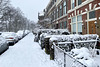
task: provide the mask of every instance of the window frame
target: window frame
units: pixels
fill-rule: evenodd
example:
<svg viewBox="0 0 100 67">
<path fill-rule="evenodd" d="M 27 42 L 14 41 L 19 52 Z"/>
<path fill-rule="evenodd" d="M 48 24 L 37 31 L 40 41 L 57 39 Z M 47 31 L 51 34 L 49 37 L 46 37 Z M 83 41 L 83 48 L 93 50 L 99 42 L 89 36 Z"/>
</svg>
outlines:
<svg viewBox="0 0 100 67">
<path fill-rule="evenodd" d="M 63 15 L 65 15 L 67 10 L 66 9 L 66 4 L 67 6 L 66 1 L 64 1 L 63 4 Z"/>
<path fill-rule="evenodd" d="M 57 6 L 57 18 L 59 18 L 59 8 Z"/>
<path fill-rule="evenodd" d="M 77 6 L 81 5 L 82 4 L 82 0 L 81 1 L 80 3 L 79 0 L 77 0 Z"/>
<path fill-rule="evenodd" d="M 72 32 L 75 33 L 76 33 L 76 27 L 74 28 L 74 24 L 76 26 L 76 16 L 72 17 Z M 73 20 L 75 17 L 75 21 Z M 75 29 L 75 31 L 73 30 Z"/>
<path fill-rule="evenodd" d="M 63 16 L 62 15 L 62 3 L 60 6 L 59 17 Z"/>
<path fill-rule="evenodd" d="M 62 22 L 60 22 L 60 29 L 62 29 Z"/>
<path fill-rule="evenodd" d="M 64 21 L 63 24 L 64 29 L 67 28 L 67 21 Z"/>
<path fill-rule="evenodd" d="M 71 0 L 71 9 L 74 9 L 75 7 L 75 0 Z"/>
<path fill-rule="evenodd" d="M 89 14 L 89 19 L 93 19 L 96 18 L 96 11 L 94 10 L 92 11 L 90 11 Z M 93 13 L 90 12 L 94 12 L 95 13 L 94 16 L 95 17 L 90 17 L 90 15 L 92 15 L 93 16 Z M 90 13 L 91 13 L 91 14 L 90 14 Z"/>
<path fill-rule="evenodd" d="M 77 29 L 79 34 L 82 34 L 82 23 L 83 21 L 82 21 L 82 15 L 74 16 L 74 17 L 72 17 L 72 22 L 71 23 L 72 23 L 72 33 L 74 33 L 75 34 L 76 33 L 76 27 L 74 28 L 74 24 L 76 26 L 76 24 L 77 24 Z M 80 26 L 79 24 L 81 24 L 81 28 L 79 27 Z M 80 18 L 81 17 L 81 19 L 79 20 L 78 17 Z M 77 18 L 77 20 L 76 19 Z M 75 19 L 74 19 L 75 18 Z M 77 23 L 76 23 L 77 22 Z M 79 26 L 78 25 L 79 25 Z M 81 29 L 81 30 L 80 29 Z"/>
</svg>

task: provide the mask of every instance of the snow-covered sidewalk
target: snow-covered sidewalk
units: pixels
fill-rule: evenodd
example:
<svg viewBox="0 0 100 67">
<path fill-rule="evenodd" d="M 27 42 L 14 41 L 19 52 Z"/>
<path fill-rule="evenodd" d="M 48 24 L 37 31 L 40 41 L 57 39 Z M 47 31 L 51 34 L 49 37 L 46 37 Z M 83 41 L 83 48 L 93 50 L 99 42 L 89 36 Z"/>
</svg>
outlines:
<svg viewBox="0 0 100 67">
<path fill-rule="evenodd" d="M 42 50 L 41 49 L 38 43 L 34 42 L 34 35 L 31 33 L 29 34 L 24 38 L 17 43 L 13 46 L 10 46 L 8 50 L 0 56 L 0 67 L 58 67 L 56 63 L 53 61 L 48 58 L 50 58 L 49 55 L 45 54 L 46 53 Z"/>
</svg>

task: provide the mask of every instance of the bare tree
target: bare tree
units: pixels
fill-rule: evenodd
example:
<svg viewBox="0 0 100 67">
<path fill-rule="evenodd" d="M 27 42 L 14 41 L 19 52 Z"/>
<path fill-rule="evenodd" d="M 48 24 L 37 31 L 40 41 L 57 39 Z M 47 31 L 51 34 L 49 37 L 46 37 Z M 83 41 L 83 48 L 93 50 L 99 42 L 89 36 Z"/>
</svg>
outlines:
<svg viewBox="0 0 100 67">
<path fill-rule="evenodd" d="M 7 31 L 11 32 L 9 31 L 16 32 L 19 30 L 32 29 L 36 26 L 35 25 L 33 21 L 31 21 L 25 17 L 22 11 L 18 8 L 16 8 L 9 4 L 9 0 L 0 0 L 0 31 Z"/>
</svg>

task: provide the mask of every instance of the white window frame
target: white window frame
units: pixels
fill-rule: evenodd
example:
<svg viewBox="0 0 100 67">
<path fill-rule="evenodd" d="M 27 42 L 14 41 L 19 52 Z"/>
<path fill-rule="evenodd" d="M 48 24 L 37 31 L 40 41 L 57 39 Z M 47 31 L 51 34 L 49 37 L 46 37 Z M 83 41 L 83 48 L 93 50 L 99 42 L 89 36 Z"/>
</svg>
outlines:
<svg viewBox="0 0 100 67">
<path fill-rule="evenodd" d="M 89 10 L 89 15 L 91 11 L 95 11 L 95 17 L 96 19 L 96 11 L 94 10 L 92 10 L 90 11 Z M 89 18 L 90 20 L 90 15 L 89 16 Z M 92 19 L 93 19 L 95 18 L 91 18 Z"/>
<path fill-rule="evenodd" d="M 83 22 L 82 19 L 82 15 L 80 15 L 72 17 L 71 23 L 72 27 L 71 25 L 72 31 L 73 34 L 74 32 L 76 33 L 79 32 L 77 33 L 82 32 L 82 28 L 81 31 L 79 31 L 78 24 Z M 81 16 L 81 20 L 79 21 L 78 22 L 78 17 Z M 75 28 L 73 28 L 74 23 L 77 27 Z M 75 31 L 72 29 L 77 29 Z M 75 18 L 75 20 L 72 19 Z"/>
<path fill-rule="evenodd" d="M 75 17 L 72 17 L 72 22 L 71 23 L 72 24 L 72 34 L 74 30 L 73 30 L 73 25 L 75 24 L 76 25 L 76 16 Z M 75 21 L 73 22 L 73 18 L 75 18 Z M 76 33 L 76 30 L 75 30 L 75 33 Z M 76 28 L 75 29 L 76 29 Z"/>
<path fill-rule="evenodd" d="M 82 21 L 82 15 L 79 15 L 77 16 L 77 26 L 78 26 L 79 23 L 81 23 L 82 24 L 83 21 Z M 81 16 L 81 21 L 78 21 L 78 17 Z M 78 32 L 82 32 L 82 29 L 81 29 L 81 31 L 79 31 L 80 28 L 77 27 L 78 30 Z M 82 28 L 82 27 L 81 27 Z"/>
<path fill-rule="evenodd" d="M 58 7 L 57 8 L 57 19 L 59 17 L 58 14 L 59 14 Z"/>
<path fill-rule="evenodd" d="M 63 15 L 67 14 L 66 13 L 66 1 L 64 1 L 63 4 Z"/>
<path fill-rule="evenodd" d="M 79 6 L 78 3 L 79 3 L 78 0 L 76 0 L 76 5 Z M 81 2 L 80 6 L 82 4 Z"/>
<path fill-rule="evenodd" d="M 60 5 L 59 17 L 63 16 L 62 15 L 62 5 Z"/>
<path fill-rule="evenodd" d="M 73 9 L 75 8 L 75 0 L 71 0 L 71 9 Z M 73 7 L 73 2 L 74 4 L 74 8 Z"/>
</svg>

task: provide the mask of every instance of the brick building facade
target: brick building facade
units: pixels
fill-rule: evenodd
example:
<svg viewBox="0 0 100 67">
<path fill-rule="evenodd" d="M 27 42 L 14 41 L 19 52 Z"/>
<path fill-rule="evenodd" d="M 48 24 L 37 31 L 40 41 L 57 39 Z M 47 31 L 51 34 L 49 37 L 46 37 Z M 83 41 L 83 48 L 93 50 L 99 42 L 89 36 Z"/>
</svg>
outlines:
<svg viewBox="0 0 100 67">
<path fill-rule="evenodd" d="M 50 0 L 49 4 L 47 5 L 45 14 L 45 18 L 49 18 L 51 21 L 52 22 L 45 26 L 48 26 L 48 28 L 52 28 L 59 29 L 59 28 L 64 29 L 68 29 L 71 33 L 88 34 L 96 34 L 100 35 L 100 0 Z"/>
<path fill-rule="evenodd" d="M 50 0 L 50 1 L 47 7 L 46 6 L 45 18 L 50 18 L 51 19 L 51 23 L 47 26 L 50 28 L 61 29 L 63 28 L 63 29 L 67 28 L 67 6 L 66 8 L 67 4 L 67 0 Z"/>
<path fill-rule="evenodd" d="M 100 15 L 99 12 L 100 14 L 99 10 L 100 12 L 100 0 L 68 0 L 68 6 L 71 5 L 68 9 L 68 10 L 67 14 L 68 12 L 68 17 L 69 27 L 68 27 L 71 33 L 75 33 L 90 34 L 97 34 L 95 33 L 100 34 L 99 29 L 100 31 L 100 17 L 99 19 Z"/>
</svg>

